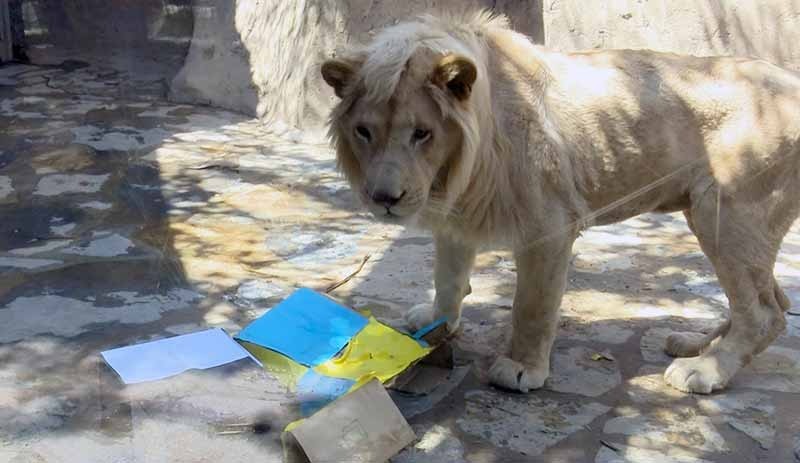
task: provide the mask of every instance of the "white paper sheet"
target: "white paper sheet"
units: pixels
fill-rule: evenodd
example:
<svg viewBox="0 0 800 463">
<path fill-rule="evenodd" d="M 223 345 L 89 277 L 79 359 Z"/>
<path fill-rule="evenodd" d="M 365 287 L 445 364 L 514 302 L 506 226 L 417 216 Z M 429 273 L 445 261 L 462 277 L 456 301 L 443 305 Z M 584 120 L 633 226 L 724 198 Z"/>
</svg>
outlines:
<svg viewBox="0 0 800 463">
<path fill-rule="evenodd" d="M 205 369 L 218 366 L 252 356 L 240 345 L 219 328 L 213 328 L 208 330 L 110 350 L 101 353 L 106 362 L 115 370 L 126 384 L 131 384 L 167 378 L 191 369 Z"/>
</svg>

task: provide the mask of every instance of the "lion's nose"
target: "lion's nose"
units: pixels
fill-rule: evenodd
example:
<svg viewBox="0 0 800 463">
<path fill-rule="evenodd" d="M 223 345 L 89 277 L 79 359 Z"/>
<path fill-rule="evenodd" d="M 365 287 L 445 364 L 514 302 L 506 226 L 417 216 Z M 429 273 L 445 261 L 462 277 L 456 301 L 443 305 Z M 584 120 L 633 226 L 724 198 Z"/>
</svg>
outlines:
<svg viewBox="0 0 800 463">
<path fill-rule="evenodd" d="M 399 193 L 391 192 L 384 190 L 377 190 L 372 193 L 371 198 L 375 203 L 389 208 L 395 205 L 402 199 L 405 194 L 405 191 Z"/>
</svg>

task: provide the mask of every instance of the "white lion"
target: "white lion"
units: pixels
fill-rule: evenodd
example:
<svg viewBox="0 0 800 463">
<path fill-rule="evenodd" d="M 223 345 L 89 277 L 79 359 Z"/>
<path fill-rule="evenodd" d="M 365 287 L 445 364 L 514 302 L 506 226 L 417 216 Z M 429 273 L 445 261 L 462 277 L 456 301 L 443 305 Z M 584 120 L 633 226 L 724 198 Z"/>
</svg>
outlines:
<svg viewBox="0 0 800 463">
<path fill-rule="evenodd" d="M 497 359 L 489 374 L 494 384 L 521 391 L 540 388 L 549 374 L 550 359 L 573 241 L 584 227 L 615 222 L 647 212 L 683 211 L 730 301 L 730 320 L 708 335 L 673 334 L 667 342 L 667 352 L 678 357 L 664 374 L 668 383 L 683 391 L 706 393 L 725 387 L 735 372 L 766 348 L 785 327 L 784 312 L 790 304 L 772 275 L 779 244 L 800 211 L 800 76 L 763 61 L 732 58 L 701 58 L 632 50 L 554 53 L 509 29 L 504 18 L 481 13 L 458 18 L 428 17 L 386 28 L 369 45 L 353 48 L 322 66 L 322 75 L 341 100 L 331 114 L 331 133 L 339 164 L 354 189 L 377 217 L 388 222 L 417 222 L 433 231 L 436 250 L 434 310 L 412 311 L 407 319 L 417 326 L 443 316 L 453 332 L 459 325 L 462 298 L 469 292 L 469 275 L 478 245 L 499 242 L 513 248 L 518 274 L 510 354 Z"/>
</svg>

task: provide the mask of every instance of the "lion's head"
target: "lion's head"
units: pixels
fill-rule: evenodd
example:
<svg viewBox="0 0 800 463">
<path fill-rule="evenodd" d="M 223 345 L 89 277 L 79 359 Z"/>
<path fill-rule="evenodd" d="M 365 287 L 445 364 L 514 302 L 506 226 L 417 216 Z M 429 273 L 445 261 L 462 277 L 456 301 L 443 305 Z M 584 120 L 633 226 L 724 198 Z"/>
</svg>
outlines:
<svg viewBox="0 0 800 463">
<path fill-rule="evenodd" d="M 322 76 L 341 100 L 332 111 L 330 134 L 337 152 L 338 163 L 354 190 L 375 216 L 387 222 L 408 222 L 426 211 L 445 213 L 470 181 L 479 138 L 479 111 L 490 111 L 474 101 L 478 92 L 488 93 L 482 81 L 485 70 L 469 45 L 429 20 L 398 25 L 383 31 L 370 45 L 347 51 L 342 57 L 326 61 L 321 68 Z"/>
</svg>

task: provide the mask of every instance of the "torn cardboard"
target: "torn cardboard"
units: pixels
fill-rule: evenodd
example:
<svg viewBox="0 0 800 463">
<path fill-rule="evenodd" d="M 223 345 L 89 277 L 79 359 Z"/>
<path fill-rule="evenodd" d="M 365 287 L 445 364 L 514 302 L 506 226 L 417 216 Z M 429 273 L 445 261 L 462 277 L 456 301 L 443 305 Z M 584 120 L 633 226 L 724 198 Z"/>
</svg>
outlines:
<svg viewBox="0 0 800 463">
<path fill-rule="evenodd" d="M 462 383 L 471 369 L 469 365 L 456 367 L 452 370 L 445 370 L 435 367 L 430 370 L 422 364 L 423 369 L 410 381 L 398 387 L 394 387 L 389 392 L 394 402 L 406 419 L 410 419 L 431 409 L 448 396 Z"/>
<path fill-rule="evenodd" d="M 373 379 L 363 386 L 339 398 L 325 408 L 286 431 L 282 436 L 285 461 L 289 463 L 313 463 L 339 461 L 356 462 L 384 462 L 415 440 L 415 434 L 378 379 Z"/>
</svg>

